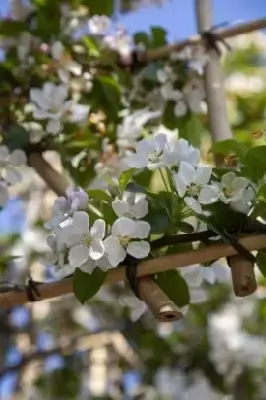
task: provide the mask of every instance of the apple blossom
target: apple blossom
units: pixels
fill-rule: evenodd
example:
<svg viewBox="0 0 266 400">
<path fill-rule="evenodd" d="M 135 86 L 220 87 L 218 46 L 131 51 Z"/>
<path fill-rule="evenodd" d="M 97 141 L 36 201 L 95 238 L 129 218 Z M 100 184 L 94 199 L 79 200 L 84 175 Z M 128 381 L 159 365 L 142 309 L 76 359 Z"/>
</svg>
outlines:
<svg viewBox="0 0 266 400">
<path fill-rule="evenodd" d="M 26 164 L 27 160 L 26 153 L 22 150 L 18 149 L 14 150 L 10 153 L 8 147 L 3 144 L 0 148 L 0 166 L 1 176 L 4 181 L 8 184 L 12 185 L 21 181 L 21 175 L 18 170 L 18 168 Z"/>
<path fill-rule="evenodd" d="M 212 182 L 213 185 L 217 186 L 220 190 L 220 194 L 219 199 L 223 202 L 227 204 L 229 203 L 233 208 L 239 211 L 244 213 L 248 213 L 250 208 L 248 204 L 253 200 L 255 196 L 255 192 L 250 185 L 251 182 L 245 177 L 239 177 L 233 172 L 229 172 L 223 175 L 220 182 Z"/>
<path fill-rule="evenodd" d="M 50 220 L 44 225 L 48 229 L 53 229 L 57 227 L 61 223 L 71 216 L 72 216 L 75 211 L 85 209 L 88 205 L 89 197 L 87 193 L 83 189 L 79 188 L 68 187 L 66 191 L 66 197 L 61 196 L 57 199 L 56 199 L 52 209 L 52 216 Z"/>
<path fill-rule="evenodd" d="M 166 135 L 159 134 L 154 137 L 142 140 L 136 143 L 136 153 L 129 156 L 126 160 L 127 165 L 130 167 L 142 168 L 147 167 L 152 170 L 160 167 L 164 166 L 163 155 L 164 150 L 167 139 Z"/>
<path fill-rule="evenodd" d="M 112 202 L 113 209 L 119 218 L 124 216 L 133 219 L 139 219 L 144 217 L 148 212 L 148 202 L 146 199 L 146 195 L 142 193 L 138 193 L 124 192 L 121 200 L 118 198 Z"/>
<path fill-rule="evenodd" d="M 100 259 L 104 254 L 104 249 L 103 240 L 105 233 L 105 222 L 101 219 L 96 220 L 91 228 L 89 226 L 89 215 L 84 211 L 77 211 L 73 214 L 73 218 L 70 224 L 62 228 L 63 237 L 67 247 L 70 248 L 69 253 L 69 264 L 74 267 L 79 267 L 83 264 L 90 258 L 94 260 Z"/>
<path fill-rule="evenodd" d="M 136 322 L 148 309 L 148 308 L 145 302 L 138 299 L 137 297 L 133 296 L 122 296 L 120 300 L 121 305 L 128 307 L 130 310 L 130 317 L 132 321 L 132 322 Z"/>
<path fill-rule="evenodd" d="M 78 63 L 74 61 L 68 56 L 64 56 L 65 49 L 61 42 L 57 41 L 52 44 L 51 49 L 51 54 L 54 60 L 58 62 L 59 63 L 59 67 L 57 71 L 59 77 L 63 83 L 69 83 L 70 73 L 77 76 L 80 76 L 82 72 L 82 67 Z"/>
<path fill-rule="evenodd" d="M 209 166 L 198 166 L 196 169 L 192 166 L 186 163 L 180 163 L 178 174 L 174 175 L 174 180 L 178 194 L 182 197 L 185 195 L 184 199 L 185 203 L 197 213 L 201 213 L 202 209 L 201 204 L 211 204 L 219 199 L 220 191 L 218 187 L 213 185 L 208 185 L 212 172 L 212 168 Z"/>
<path fill-rule="evenodd" d="M 147 241 L 141 240 L 131 240 L 134 239 L 140 239 L 147 238 L 149 234 L 150 229 L 150 225 L 146 222 L 142 221 L 134 221 L 126 217 L 121 217 L 115 221 L 112 227 L 111 231 L 111 235 L 104 240 L 104 247 L 111 265 L 116 266 L 126 258 L 127 253 L 134 257 L 138 259 L 147 257 L 149 253 L 150 249 L 150 245 Z"/>
</svg>

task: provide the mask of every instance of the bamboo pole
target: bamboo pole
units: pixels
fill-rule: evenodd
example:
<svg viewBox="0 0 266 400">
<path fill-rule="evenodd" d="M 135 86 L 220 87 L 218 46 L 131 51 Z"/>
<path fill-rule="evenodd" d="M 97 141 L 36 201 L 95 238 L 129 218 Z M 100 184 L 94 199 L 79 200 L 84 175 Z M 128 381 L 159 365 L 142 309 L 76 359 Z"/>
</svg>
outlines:
<svg viewBox="0 0 266 400">
<path fill-rule="evenodd" d="M 210 246 L 193 250 L 187 252 L 170 255 L 146 261 L 139 264 L 139 268 L 137 270 L 138 277 L 149 275 L 173 269 L 189 266 L 195 264 L 208 262 L 222 258 L 236 255 L 237 251 L 230 244 L 215 244 Z M 38 289 L 41 295 L 36 300 L 40 301 L 57 297 L 74 292 L 73 291 L 72 278 L 67 278 L 60 281 L 39 284 Z M 0 293 L 0 307 L 12 306 L 27 303 L 28 299 L 26 289 L 24 290 L 11 290 L 5 293 Z M 250 251 L 264 249 L 266 246 L 266 234 L 261 235 L 253 235 L 240 239 L 239 241 L 244 247 Z M 122 266 L 109 271 L 104 284 L 111 284 L 120 281 L 125 280 L 125 267 Z"/>
<path fill-rule="evenodd" d="M 196 34 L 187 39 L 182 40 L 172 44 L 169 44 L 153 50 L 150 50 L 147 55 L 147 60 L 152 61 L 163 58 L 168 57 L 171 53 L 183 50 L 186 46 L 197 45 L 204 42 L 200 34 Z M 218 34 L 221 38 L 225 39 L 239 35 L 253 32 L 262 29 L 266 29 L 266 18 L 260 19 L 244 23 L 237 24 L 228 28 L 221 28 L 214 31 Z"/>
</svg>

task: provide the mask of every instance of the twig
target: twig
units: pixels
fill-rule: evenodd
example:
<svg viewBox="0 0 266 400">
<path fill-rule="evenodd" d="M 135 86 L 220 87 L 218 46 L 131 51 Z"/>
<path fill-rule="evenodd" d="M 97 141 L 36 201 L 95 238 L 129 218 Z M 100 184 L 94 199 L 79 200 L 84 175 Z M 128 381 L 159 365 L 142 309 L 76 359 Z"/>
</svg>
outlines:
<svg viewBox="0 0 266 400">
<path fill-rule="evenodd" d="M 232 256 L 238 254 L 235 248 L 229 244 L 215 244 L 207 247 L 176 254 L 166 256 L 146 261 L 139 264 L 138 273 L 139 277 L 158 273 L 164 271 L 189 266 L 195 264 L 204 263 L 222 258 Z M 72 278 L 67 278 L 60 281 L 39 284 L 38 289 L 40 293 L 39 301 L 53 298 L 73 292 Z M 0 306 L 3 307 L 12 306 L 20 304 L 24 304 L 28 302 L 26 287 L 24 291 L 9 290 L 9 292 L 0 294 Z M 247 249 L 251 251 L 263 249 L 266 247 L 266 234 L 246 236 L 238 241 Z M 109 271 L 106 279 L 105 284 L 111 284 L 125 279 L 125 267 L 119 267 Z"/>
<path fill-rule="evenodd" d="M 175 51 L 179 51 L 183 50 L 187 46 L 193 45 L 197 45 L 203 43 L 203 39 L 201 35 L 197 34 L 189 38 L 175 43 L 163 46 L 157 49 L 151 50 L 148 52 L 147 59 L 148 61 L 152 61 L 163 58 L 168 57 L 171 53 Z M 266 28 L 266 18 L 262 18 L 264 19 L 260 19 L 245 23 L 238 24 L 228 28 L 221 28 L 216 30 L 215 33 L 219 34 L 220 37 L 224 39 L 247 33 Z"/>
</svg>

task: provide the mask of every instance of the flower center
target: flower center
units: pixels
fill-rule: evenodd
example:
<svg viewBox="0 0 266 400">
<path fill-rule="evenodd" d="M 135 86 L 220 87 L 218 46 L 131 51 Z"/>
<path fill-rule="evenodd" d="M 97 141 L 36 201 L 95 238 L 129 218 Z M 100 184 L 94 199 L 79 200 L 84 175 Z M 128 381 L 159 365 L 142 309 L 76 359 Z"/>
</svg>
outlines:
<svg viewBox="0 0 266 400">
<path fill-rule="evenodd" d="M 201 189 L 199 185 L 195 184 L 193 184 L 188 188 L 187 192 L 189 195 L 193 197 L 198 195 L 200 193 L 200 189 Z"/>
<path fill-rule="evenodd" d="M 150 153 L 149 152 L 148 160 L 149 158 L 149 162 L 153 163 L 157 162 L 159 158 L 162 154 L 162 150 L 161 152 L 154 151 Z"/>
<path fill-rule="evenodd" d="M 127 236 L 119 236 L 119 240 L 122 247 L 126 248 L 129 242 L 130 238 Z"/>
<path fill-rule="evenodd" d="M 88 234 L 90 233 L 83 233 L 81 239 L 81 243 L 86 246 L 89 247 L 90 247 L 91 243 L 92 243 L 92 239 L 90 235 Z"/>
<path fill-rule="evenodd" d="M 233 189 L 229 187 L 225 187 L 224 189 L 223 187 L 223 192 L 225 196 L 225 197 L 230 198 L 233 194 Z"/>
</svg>

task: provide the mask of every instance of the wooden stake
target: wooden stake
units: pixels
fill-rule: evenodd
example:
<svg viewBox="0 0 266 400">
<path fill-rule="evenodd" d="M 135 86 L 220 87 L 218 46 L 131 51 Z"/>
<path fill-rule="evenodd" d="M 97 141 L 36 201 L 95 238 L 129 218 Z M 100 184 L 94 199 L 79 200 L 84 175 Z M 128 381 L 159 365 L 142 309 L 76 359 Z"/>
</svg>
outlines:
<svg viewBox="0 0 266 400">
<path fill-rule="evenodd" d="M 171 322 L 179 320 L 184 317 L 179 308 L 175 305 L 159 287 L 154 280 L 149 277 L 144 277 L 139 280 L 139 291 L 141 299 L 145 302 L 155 318 L 162 322 Z"/>
<path fill-rule="evenodd" d="M 237 297 L 245 297 L 255 292 L 257 288 L 257 284 L 255 275 L 254 270 L 254 264 L 250 261 L 239 255 L 236 255 L 228 258 L 228 264 L 231 268 L 231 272 L 234 292 Z"/>
</svg>

